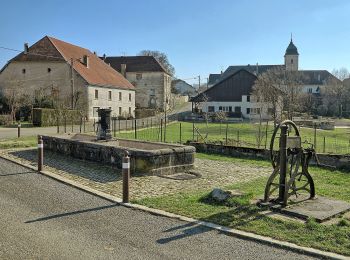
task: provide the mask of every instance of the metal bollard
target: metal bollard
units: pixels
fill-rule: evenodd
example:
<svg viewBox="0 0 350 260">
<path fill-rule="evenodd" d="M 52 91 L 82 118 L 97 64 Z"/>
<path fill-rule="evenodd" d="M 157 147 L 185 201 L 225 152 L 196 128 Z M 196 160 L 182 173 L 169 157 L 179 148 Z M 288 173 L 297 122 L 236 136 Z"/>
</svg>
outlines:
<svg viewBox="0 0 350 260">
<path fill-rule="evenodd" d="M 122 197 L 123 203 L 128 203 L 129 201 L 129 190 L 130 172 L 130 159 L 128 151 L 125 151 L 125 155 L 122 160 L 122 167 L 123 185 L 123 199 Z"/>
<path fill-rule="evenodd" d="M 18 132 L 18 138 L 20 138 L 21 134 L 21 125 L 22 124 L 18 123 L 18 130 L 17 128 Z"/>
<path fill-rule="evenodd" d="M 43 143 L 42 136 L 38 136 L 38 171 L 42 171 L 43 167 Z"/>
</svg>

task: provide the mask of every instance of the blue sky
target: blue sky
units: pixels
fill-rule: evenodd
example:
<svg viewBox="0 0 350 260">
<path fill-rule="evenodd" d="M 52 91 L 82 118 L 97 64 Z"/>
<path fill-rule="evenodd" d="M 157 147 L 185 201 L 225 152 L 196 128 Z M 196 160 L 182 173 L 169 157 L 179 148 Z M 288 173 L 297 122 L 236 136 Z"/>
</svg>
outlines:
<svg viewBox="0 0 350 260">
<path fill-rule="evenodd" d="M 335 68 L 345 67 L 350 69 L 350 1 L 330 0 L 260 0 L 241 1 L 229 0 L 219 0 L 213 1 L 201 0 L 163 0 L 83 1 L 60 1 L 56 0 L 46 1 L 19 1 L 2 1 L 0 11 L 0 46 L 22 50 L 24 41 L 32 44 L 47 35 L 87 48 L 100 54 L 115 56 L 124 54 L 133 55 L 144 49 L 158 50 L 166 53 L 176 70 L 176 77 L 184 79 L 201 75 L 203 80 L 211 73 L 218 73 L 229 65 L 260 64 L 282 64 L 284 52 L 289 43 L 291 31 L 294 42 L 299 49 L 300 69 L 326 69 L 331 71 Z M 17 53 L 0 49 L 0 68 Z"/>
</svg>

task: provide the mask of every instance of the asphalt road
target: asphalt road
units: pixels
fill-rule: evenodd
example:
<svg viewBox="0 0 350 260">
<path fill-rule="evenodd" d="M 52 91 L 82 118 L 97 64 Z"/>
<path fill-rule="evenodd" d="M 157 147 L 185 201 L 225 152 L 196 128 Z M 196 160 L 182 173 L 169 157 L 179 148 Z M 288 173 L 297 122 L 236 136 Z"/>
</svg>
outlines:
<svg viewBox="0 0 350 260">
<path fill-rule="evenodd" d="M 260 259 L 312 259 L 300 254 L 262 244 L 233 237 L 208 228 L 123 207 L 61 183 L 10 162 L 0 159 L 0 259 Z"/>
<path fill-rule="evenodd" d="M 30 127 L 32 128 L 21 128 L 21 136 L 29 136 L 51 134 L 51 135 L 56 134 L 57 134 L 57 127 L 34 127 L 36 128 Z M 17 137 L 17 128 L 9 128 L 1 127 L 0 130 L 0 139 L 15 138 Z M 75 128 L 78 129 L 78 127 Z"/>
</svg>

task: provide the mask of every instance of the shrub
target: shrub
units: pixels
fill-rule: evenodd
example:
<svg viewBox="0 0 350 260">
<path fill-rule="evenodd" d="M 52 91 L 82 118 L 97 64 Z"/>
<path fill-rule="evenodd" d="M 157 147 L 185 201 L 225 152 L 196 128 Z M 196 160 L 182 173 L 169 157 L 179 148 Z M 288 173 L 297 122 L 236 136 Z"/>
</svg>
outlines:
<svg viewBox="0 0 350 260">
<path fill-rule="evenodd" d="M 6 126 L 11 124 L 12 123 L 12 119 L 11 115 L 7 114 L 3 114 L 5 115 L 0 115 L 0 125 L 4 125 Z"/>
<path fill-rule="evenodd" d="M 54 109 L 38 108 L 34 108 L 33 111 L 33 125 L 38 126 L 54 126 L 58 124 L 56 123 L 62 124 L 65 119 L 68 125 L 69 124 L 73 121 L 74 124 L 79 124 L 82 116 L 81 115 L 80 111 L 76 110 L 58 110 Z"/>
</svg>

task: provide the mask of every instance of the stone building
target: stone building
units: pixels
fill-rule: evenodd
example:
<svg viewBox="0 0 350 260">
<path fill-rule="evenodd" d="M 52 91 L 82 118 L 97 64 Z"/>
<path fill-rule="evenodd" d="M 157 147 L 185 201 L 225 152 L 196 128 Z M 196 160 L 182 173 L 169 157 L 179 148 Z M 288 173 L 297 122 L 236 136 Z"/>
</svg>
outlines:
<svg viewBox="0 0 350 260">
<path fill-rule="evenodd" d="M 0 89 L 4 91 L 9 90 L 22 91 L 34 100 L 39 96 L 51 99 L 54 107 L 74 109 L 82 110 L 88 118 L 92 118 L 97 117 L 97 112 L 98 108 L 111 108 L 114 115 L 130 116 L 134 116 L 135 104 L 135 91 L 134 86 L 119 73 L 105 63 L 95 54 L 84 48 L 47 36 L 46 36 L 30 47 L 25 46 L 25 51 L 21 53 L 9 61 L 2 69 L 0 75 Z"/>
<path fill-rule="evenodd" d="M 135 102 L 136 108 L 153 108 L 161 110 L 170 105 L 171 91 L 171 76 L 161 64 L 152 56 L 131 56 L 109 57 L 104 57 L 101 58 L 113 68 L 120 73 L 129 81 L 130 81 L 135 88 L 136 94 L 136 100 Z"/>
<path fill-rule="evenodd" d="M 178 79 L 171 81 L 171 85 L 172 87 L 178 94 L 191 97 L 196 95 L 197 94 L 197 90 L 192 86 L 183 80 L 179 79 Z"/>
</svg>

